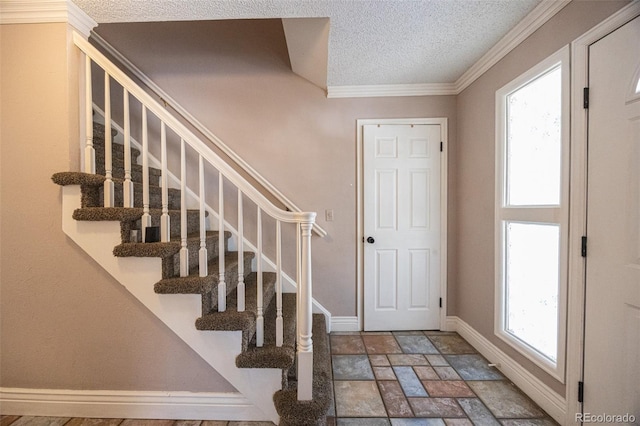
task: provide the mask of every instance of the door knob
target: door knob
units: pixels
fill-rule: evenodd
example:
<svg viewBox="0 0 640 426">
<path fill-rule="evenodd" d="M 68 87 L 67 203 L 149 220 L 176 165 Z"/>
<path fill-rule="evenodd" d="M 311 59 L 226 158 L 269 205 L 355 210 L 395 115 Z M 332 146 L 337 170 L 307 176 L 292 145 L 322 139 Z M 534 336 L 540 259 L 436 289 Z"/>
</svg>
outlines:
<svg viewBox="0 0 640 426">
<path fill-rule="evenodd" d="M 367 242 L 367 243 L 371 244 L 375 243 L 375 239 L 373 237 L 369 236 L 369 238 L 368 236 L 366 240 Z"/>
</svg>

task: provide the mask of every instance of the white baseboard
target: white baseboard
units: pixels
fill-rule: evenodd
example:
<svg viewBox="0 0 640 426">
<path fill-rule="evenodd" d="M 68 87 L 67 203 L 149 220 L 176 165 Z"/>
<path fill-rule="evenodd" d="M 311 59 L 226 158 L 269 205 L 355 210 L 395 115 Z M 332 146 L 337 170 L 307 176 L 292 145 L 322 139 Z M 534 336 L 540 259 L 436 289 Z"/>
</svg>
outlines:
<svg viewBox="0 0 640 426">
<path fill-rule="evenodd" d="M 446 322 L 447 326 L 452 327 L 451 331 L 455 331 L 492 363 L 499 365 L 498 369 L 527 395 L 552 417 L 561 424 L 564 423 L 567 407 L 567 403 L 565 398 L 558 394 L 492 343 L 463 320 L 458 317 L 452 316 L 448 316 Z"/>
<path fill-rule="evenodd" d="M 340 332 L 354 332 L 361 331 L 359 318 L 356 316 L 331 316 L 331 331 Z M 457 317 L 446 317 L 445 321 L 441 329 L 443 331 L 457 331 Z"/>
<path fill-rule="evenodd" d="M 444 318 L 446 319 L 442 325 L 441 330 L 444 331 L 457 331 L 458 322 L 459 318 L 457 317 L 448 316 Z"/>
<path fill-rule="evenodd" d="M 212 393 L 133 391 L 59 390 L 40 389 L 0 388 L 0 414 L 5 415 L 70 417 L 111 418 L 196 420 L 265 421 L 264 414 L 239 393 Z"/>
<path fill-rule="evenodd" d="M 355 332 L 360 331 L 359 321 L 357 316 L 331 316 L 331 331 L 338 332 Z"/>
</svg>

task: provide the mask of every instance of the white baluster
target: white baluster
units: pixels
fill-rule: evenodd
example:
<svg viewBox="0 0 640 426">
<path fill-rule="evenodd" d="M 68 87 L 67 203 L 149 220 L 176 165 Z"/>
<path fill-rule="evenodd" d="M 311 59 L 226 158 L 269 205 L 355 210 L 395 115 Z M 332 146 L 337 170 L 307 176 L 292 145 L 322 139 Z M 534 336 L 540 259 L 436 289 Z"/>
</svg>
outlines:
<svg viewBox="0 0 640 426">
<path fill-rule="evenodd" d="M 105 170 L 104 193 L 104 207 L 114 207 L 114 183 L 112 179 L 112 146 L 111 123 L 111 110 L 110 87 L 110 77 L 106 71 L 104 75 L 105 77 L 104 83 L 105 89 Z"/>
<path fill-rule="evenodd" d="M 189 254 L 187 246 L 187 219 L 186 196 L 186 152 L 184 139 L 181 139 L 181 215 L 181 238 L 180 261 L 180 276 L 185 277 L 189 275 Z"/>
<path fill-rule="evenodd" d="M 296 224 L 296 288 L 296 336 L 298 335 L 299 326 L 301 312 L 300 303 L 300 293 L 299 291 L 302 279 L 301 276 L 302 271 L 301 262 L 301 225 L 299 221 Z M 296 337 L 296 343 L 298 338 Z"/>
<path fill-rule="evenodd" d="M 124 126 L 124 170 L 123 193 L 123 207 L 130 208 L 134 206 L 134 188 L 132 180 L 131 171 L 132 165 L 131 152 L 130 129 L 129 100 L 129 94 L 127 89 L 123 89 Z"/>
<path fill-rule="evenodd" d="M 167 160 L 166 137 L 166 127 L 164 122 L 161 122 L 161 173 L 162 211 L 160 228 L 161 234 L 161 242 L 170 242 L 170 218 L 168 212 L 168 183 Z"/>
<path fill-rule="evenodd" d="M 93 143 L 93 114 L 92 91 L 91 60 L 89 56 L 85 54 L 85 137 L 86 135 L 85 146 L 84 171 L 91 174 L 95 174 L 96 172 L 95 151 Z"/>
<path fill-rule="evenodd" d="M 298 315 L 299 320 L 297 337 L 298 383 L 298 400 L 311 400 L 313 388 L 313 353 L 312 330 L 312 282 L 311 259 L 311 234 L 313 223 L 306 222 L 301 224 L 301 281 L 298 288 L 300 315 Z"/>
<path fill-rule="evenodd" d="M 244 232 L 243 227 L 243 195 L 240 189 L 238 189 L 238 225 L 237 242 L 238 264 L 238 274 L 237 297 L 237 309 L 239 313 L 245 311 L 245 294 L 244 271 L 244 243 L 243 238 Z"/>
<path fill-rule="evenodd" d="M 142 106 L 142 154 L 143 196 L 143 213 L 141 220 L 142 241 L 146 242 L 146 228 L 151 226 L 152 222 L 151 223 L 149 196 L 149 182 L 148 136 L 147 109 L 143 104 Z"/>
<path fill-rule="evenodd" d="M 206 243 L 206 236 L 205 205 L 205 187 L 204 172 L 203 157 L 199 154 L 199 226 L 200 238 L 199 261 L 199 276 L 204 277 L 208 275 L 208 259 Z"/>
<path fill-rule="evenodd" d="M 226 310 L 226 293 L 225 270 L 225 251 L 224 218 L 224 184 L 222 172 L 219 172 L 219 200 L 218 223 L 219 234 L 218 245 L 219 274 L 218 293 L 218 311 L 223 312 Z"/>
<path fill-rule="evenodd" d="M 257 264 L 257 307 L 256 330 L 256 347 L 262 347 L 264 343 L 264 328 L 263 305 L 263 284 L 262 261 L 262 227 L 261 210 L 259 206 L 257 208 L 257 256 L 256 260 Z"/>
<path fill-rule="evenodd" d="M 281 223 L 278 219 L 276 222 L 276 292 L 276 346 L 280 348 L 283 344 L 283 323 L 282 300 L 282 267 L 281 244 Z"/>
</svg>

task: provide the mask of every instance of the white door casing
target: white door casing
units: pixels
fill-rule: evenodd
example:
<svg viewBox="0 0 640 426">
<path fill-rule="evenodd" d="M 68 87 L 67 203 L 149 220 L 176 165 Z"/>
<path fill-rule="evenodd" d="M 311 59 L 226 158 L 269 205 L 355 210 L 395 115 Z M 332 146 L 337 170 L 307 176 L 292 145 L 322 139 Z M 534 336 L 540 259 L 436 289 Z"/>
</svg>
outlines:
<svg viewBox="0 0 640 426">
<path fill-rule="evenodd" d="M 439 124 L 414 125 L 410 124 L 369 124 L 363 126 L 362 152 L 363 233 L 364 324 L 365 330 L 395 330 L 440 329 L 440 324 L 441 220 L 440 150 L 442 129 Z"/>
<path fill-rule="evenodd" d="M 640 66 L 640 16 L 589 47 L 589 77 L 590 99 L 589 104 L 587 222 L 588 250 L 586 263 L 583 415 L 634 415 L 636 422 L 640 422 L 640 317 L 640 94 L 635 93 Z"/>
</svg>

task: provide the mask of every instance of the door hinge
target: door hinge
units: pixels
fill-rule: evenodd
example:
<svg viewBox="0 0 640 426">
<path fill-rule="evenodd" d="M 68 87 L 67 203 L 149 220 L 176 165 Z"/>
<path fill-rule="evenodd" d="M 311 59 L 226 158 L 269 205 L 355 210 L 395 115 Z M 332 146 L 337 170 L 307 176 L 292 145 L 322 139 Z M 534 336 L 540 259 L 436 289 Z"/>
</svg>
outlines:
<svg viewBox="0 0 640 426">
<path fill-rule="evenodd" d="M 439 307 L 442 308 L 442 298 L 439 298 Z"/>
<path fill-rule="evenodd" d="M 443 143 L 441 140 L 440 145 L 440 152 L 443 152 Z"/>
<path fill-rule="evenodd" d="M 587 257 L 587 238 L 586 236 L 582 236 L 581 239 L 581 256 L 583 257 Z"/>
<path fill-rule="evenodd" d="M 584 383 L 583 381 L 579 381 L 578 384 L 578 402 L 582 403 L 583 401 L 584 403 Z"/>
<path fill-rule="evenodd" d="M 588 109 L 589 107 L 589 88 L 587 87 L 586 86 L 583 90 L 583 107 L 584 109 Z"/>
</svg>

